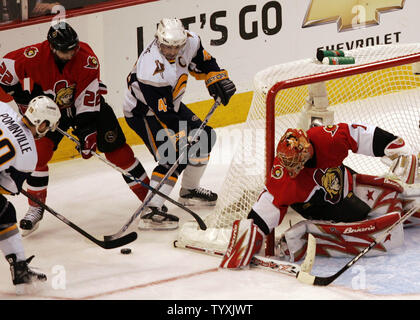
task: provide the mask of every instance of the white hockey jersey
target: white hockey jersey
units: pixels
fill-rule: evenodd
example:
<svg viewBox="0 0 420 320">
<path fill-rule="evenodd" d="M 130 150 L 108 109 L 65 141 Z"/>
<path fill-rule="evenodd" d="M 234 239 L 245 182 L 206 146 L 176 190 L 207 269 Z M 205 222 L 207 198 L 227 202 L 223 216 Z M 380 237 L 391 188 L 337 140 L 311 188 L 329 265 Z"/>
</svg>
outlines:
<svg viewBox="0 0 420 320">
<path fill-rule="evenodd" d="M 174 61 L 168 61 L 160 52 L 156 39 L 151 42 L 142 53 L 133 69 L 127 78 L 128 86 L 125 96 L 123 108 L 125 117 L 133 117 L 133 109 L 137 108 L 137 112 L 141 112 L 144 116 L 156 114 L 165 124 L 167 119 L 173 118 L 177 119 L 176 115 L 186 88 L 189 74 L 193 75 L 197 80 L 204 80 L 208 73 L 220 71 L 215 58 L 210 55 L 202 46 L 199 36 L 189 30 L 186 44 L 180 51 Z"/>
<path fill-rule="evenodd" d="M 0 186 L 11 193 L 18 193 L 18 187 L 16 183 L 13 179 L 8 169 L 13 168 L 20 172 L 27 173 L 34 171 L 38 159 L 34 137 L 28 127 L 22 122 L 22 118 L 12 107 L 5 103 L 0 102 Z"/>
</svg>

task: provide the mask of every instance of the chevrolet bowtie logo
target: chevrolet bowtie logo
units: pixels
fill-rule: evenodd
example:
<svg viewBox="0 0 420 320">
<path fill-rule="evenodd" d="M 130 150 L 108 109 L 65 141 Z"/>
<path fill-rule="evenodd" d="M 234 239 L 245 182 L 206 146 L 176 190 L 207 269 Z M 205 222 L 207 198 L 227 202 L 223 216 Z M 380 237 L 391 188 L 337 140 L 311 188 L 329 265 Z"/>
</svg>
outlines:
<svg viewBox="0 0 420 320">
<path fill-rule="evenodd" d="M 329 23 L 337 22 L 338 31 L 344 31 L 371 25 L 378 25 L 379 23 L 381 13 L 402 9 L 404 6 L 405 0 L 311 0 L 311 2 L 305 17 L 302 27 L 309 27 Z"/>
</svg>

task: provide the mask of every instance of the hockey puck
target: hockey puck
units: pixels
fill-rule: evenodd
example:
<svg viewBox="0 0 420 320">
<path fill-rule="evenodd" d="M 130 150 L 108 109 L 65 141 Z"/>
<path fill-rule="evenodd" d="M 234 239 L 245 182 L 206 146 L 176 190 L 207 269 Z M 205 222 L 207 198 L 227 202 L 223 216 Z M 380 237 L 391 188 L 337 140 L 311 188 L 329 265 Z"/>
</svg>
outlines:
<svg viewBox="0 0 420 320">
<path fill-rule="evenodd" d="M 123 248 L 120 250 L 121 254 L 131 254 L 132 250 L 128 248 Z"/>
</svg>

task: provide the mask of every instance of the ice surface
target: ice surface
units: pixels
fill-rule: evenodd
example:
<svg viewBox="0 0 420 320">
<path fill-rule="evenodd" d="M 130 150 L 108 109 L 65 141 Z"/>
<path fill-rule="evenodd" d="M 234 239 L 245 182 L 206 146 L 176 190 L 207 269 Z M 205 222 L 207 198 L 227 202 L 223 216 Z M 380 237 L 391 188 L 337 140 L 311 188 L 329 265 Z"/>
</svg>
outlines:
<svg viewBox="0 0 420 320">
<path fill-rule="evenodd" d="M 47 273 L 48 281 L 26 296 L 16 297 L 10 278 L 9 268 L 5 259 L 0 259 L 0 299 L 86 300 L 91 299 L 144 300 L 265 300 L 304 299 L 314 300 L 369 299 L 420 299 L 420 293 L 420 228 L 406 230 L 406 242 L 400 253 L 388 256 L 362 259 L 328 287 L 314 287 L 300 283 L 293 277 L 256 269 L 234 271 L 217 269 L 221 258 L 174 248 L 172 244 L 177 235 L 177 231 L 139 231 L 136 220 L 128 231 L 138 231 L 138 239 L 125 247 L 133 249 L 130 255 L 122 255 L 119 249 L 104 250 L 88 240 L 47 212 L 38 230 L 24 240 L 26 255 L 36 254 L 32 264 Z M 119 173 L 97 159 L 93 158 L 88 160 L 76 159 L 50 165 L 50 185 L 48 191 L 47 205 L 99 239 L 106 235 L 117 232 L 140 204 L 136 197 L 130 191 Z M 217 130 L 219 139 L 214 150 L 218 152 L 225 152 L 223 156 L 214 154 L 202 181 L 202 185 L 216 191 L 220 190 L 224 175 L 228 166 L 232 148 L 221 150 L 218 146 L 225 135 L 229 136 L 229 127 Z M 317 275 L 330 275 L 346 264 L 349 259 L 317 258 L 313 271 Z M 144 146 L 135 146 L 134 151 L 149 173 L 155 165 L 153 159 Z M 27 199 L 22 195 L 10 198 L 17 210 L 18 220 L 22 218 L 27 209 Z M 192 219 L 189 214 L 169 203 L 170 212 L 179 216 L 181 224 Z M 172 194 L 173 199 L 178 199 L 179 183 Z M 193 209 L 204 217 L 210 210 Z"/>
</svg>

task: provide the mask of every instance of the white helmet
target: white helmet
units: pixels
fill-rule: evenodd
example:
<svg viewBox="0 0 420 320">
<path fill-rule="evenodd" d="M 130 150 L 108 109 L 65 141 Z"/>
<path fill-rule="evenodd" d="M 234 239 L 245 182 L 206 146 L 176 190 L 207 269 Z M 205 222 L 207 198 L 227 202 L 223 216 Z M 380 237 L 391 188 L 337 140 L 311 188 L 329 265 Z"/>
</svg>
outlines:
<svg viewBox="0 0 420 320">
<path fill-rule="evenodd" d="M 39 96 L 34 98 L 29 102 L 28 107 L 24 115 L 31 124 L 35 126 L 38 137 L 44 136 L 49 130 L 53 131 L 57 128 L 58 124 L 61 114 L 59 109 L 55 102 L 51 99 L 45 96 Z M 39 132 L 39 127 L 44 121 L 48 121 L 48 129 L 43 132 Z"/>
<path fill-rule="evenodd" d="M 157 38 L 159 45 L 163 44 L 167 46 L 182 46 L 186 43 L 187 39 L 187 33 L 182 23 L 179 19 L 175 18 L 164 18 L 159 22 L 155 37 Z"/>
</svg>

